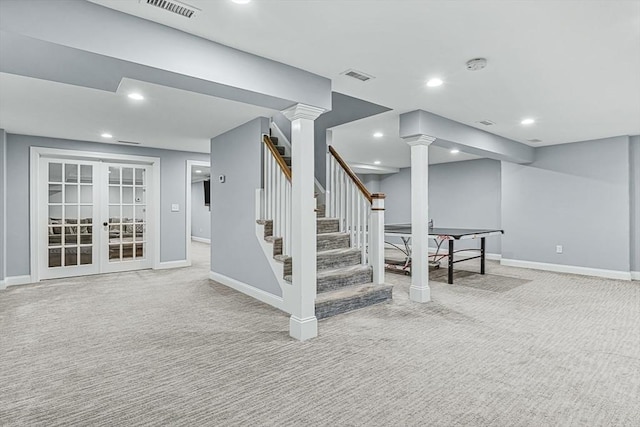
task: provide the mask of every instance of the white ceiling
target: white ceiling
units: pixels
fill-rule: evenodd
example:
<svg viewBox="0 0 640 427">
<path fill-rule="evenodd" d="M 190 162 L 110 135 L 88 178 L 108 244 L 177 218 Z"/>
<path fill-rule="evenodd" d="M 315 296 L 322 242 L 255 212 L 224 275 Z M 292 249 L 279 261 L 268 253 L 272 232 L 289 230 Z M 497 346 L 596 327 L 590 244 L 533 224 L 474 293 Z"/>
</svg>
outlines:
<svg viewBox="0 0 640 427">
<path fill-rule="evenodd" d="M 272 116 L 272 110 L 186 91 L 124 78 L 115 93 L 10 74 L 0 72 L 0 127 L 11 133 L 110 143 L 116 143 L 120 140 L 138 142 L 141 146 L 208 153 L 210 149 L 210 138 L 240 125 L 259 116 Z M 133 101 L 126 96 L 132 92 L 139 92 L 146 97 L 141 101 Z M 100 135 L 106 132 L 112 134 L 113 139 L 104 139 Z"/>
<path fill-rule="evenodd" d="M 202 11 L 190 20 L 136 1 L 90 0 L 96 3 L 164 24 L 223 44 L 296 66 L 332 79 L 335 91 L 393 108 L 396 114 L 421 109 L 525 143 L 534 138 L 543 140 L 538 145 L 557 144 L 617 135 L 640 134 L 640 1 L 457 0 L 452 1 L 403 0 L 301 1 L 277 0 L 255 0 L 244 6 L 229 1 L 187 0 Z M 483 71 L 471 72 L 465 69 L 466 61 L 476 57 L 486 57 L 489 65 Z M 376 76 L 373 80 L 363 83 L 339 74 L 351 68 Z M 441 76 L 446 84 L 429 90 L 423 83 L 432 76 Z M 518 124 L 523 117 L 534 117 L 538 123 L 527 127 Z M 497 124 L 487 129 L 476 121 L 490 119 Z"/>
<path fill-rule="evenodd" d="M 244 7 L 227 0 L 186 0 L 202 10 L 191 20 L 134 0 L 89 0 L 97 3 L 325 76 L 333 81 L 333 90 L 392 108 L 391 112 L 334 128 L 333 143 L 348 161 L 367 164 L 379 159 L 385 167 L 409 166 L 409 150 L 398 136 L 398 115 L 418 108 L 525 143 L 533 137 L 544 141 L 533 146 L 572 142 L 609 136 L 640 133 L 640 1 L 548 1 L 464 0 L 442 1 L 412 0 L 291 1 L 285 0 L 254 0 Z M 271 110 L 142 82 L 125 79 L 116 93 L 108 92 L 0 73 L 0 126 L 8 132 L 101 142 L 138 141 L 145 146 L 203 152 L 209 152 L 209 139 L 258 116 L 272 116 Z M 431 163 L 475 158 L 462 152 L 453 157 L 447 150 L 434 146 L 430 151 Z M 466 71 L 464 62 L 479 55 L 488 59 L 488 68 L 477 72 Z M 374 79 L 363 83 L 340 74 L 350 68 L 374 75 Z M 148 98 L 136 104 L 125 96 L 131 89 L 141 91 Z M 438 75 L 446 82 L 440 88 L 425 88 L 426 79 Z M 518 123 L 523 117 L 534 117 L 539 122 L 526 128 Z M 489 118 L 497 124 L 488 128 L 475 122 Z M 99 137 L 103 131 L 115 135 L 111 141 Z M 380 129 L 386 136 L 379 140 L 371 135 Z"/>
</svg>

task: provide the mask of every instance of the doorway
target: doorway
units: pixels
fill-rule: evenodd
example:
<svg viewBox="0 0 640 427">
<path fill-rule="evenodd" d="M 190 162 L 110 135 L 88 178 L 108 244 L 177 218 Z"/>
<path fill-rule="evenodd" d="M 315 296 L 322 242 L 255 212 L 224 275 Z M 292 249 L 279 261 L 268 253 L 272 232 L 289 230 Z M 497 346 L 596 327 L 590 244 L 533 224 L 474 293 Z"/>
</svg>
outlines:
<svg viewBox="0 0 640 427">
<path fill-rule="evenodd" d="M 187 221 L 186 228 L 186 237 L 187 259 L 190 266 L 192 263 L 192 251 L 193 243 L 209 245 L 210 249 L 211 239 L 210 229 L 211 223 L 211 214 L 210 181 L 211 177 L 210 166 L 210 162 L 191 160 L 187 160 L 186 169 L 186 217 Z"/>
<path fill-rule="evenodd" d="M 141 157 L 38 148 L 32 149 L 31 190 L 32 201 L 31 218 L 31 268 L 33 281 L 56 278 L 153 268 L 158 260 L 158 210 L 157 183 L 159 176 L 156 170 L 158 159 Z"/>
</svg>

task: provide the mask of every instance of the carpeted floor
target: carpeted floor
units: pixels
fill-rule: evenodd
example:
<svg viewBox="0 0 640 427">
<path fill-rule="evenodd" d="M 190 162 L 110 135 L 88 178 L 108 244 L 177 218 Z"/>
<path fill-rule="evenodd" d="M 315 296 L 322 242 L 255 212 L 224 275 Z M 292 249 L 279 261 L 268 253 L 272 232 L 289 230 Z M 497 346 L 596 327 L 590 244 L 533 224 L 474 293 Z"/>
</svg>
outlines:
<svg viewBox="0 0 640 427">
<path fill-rule="evenodd" d="M 216 426 L 446 426 L 450 425 L 541 426 L 553 425 L 640 426 L 640 284 L 510 268 L 489 261 L 487 275 L 468 274 L 456 278 L 456 285 L 431 281 L 433 302 L 421 305 L 408 301 L 409 276 L 387 274 L 388 282 L 395 284 L 393 302 L 321 321 L 319 338 L 301 344 L 288 337 L 288 317 L 274 309 L 207 279 L 208 247 L 194 243 L 194 268 L 139 272 L 44 282 L 0 291 L 0 425 L 58 426 L 199 425 Z M 478 267 L 472 262 L 457 266 L 473 271 Z"/>
</svg>

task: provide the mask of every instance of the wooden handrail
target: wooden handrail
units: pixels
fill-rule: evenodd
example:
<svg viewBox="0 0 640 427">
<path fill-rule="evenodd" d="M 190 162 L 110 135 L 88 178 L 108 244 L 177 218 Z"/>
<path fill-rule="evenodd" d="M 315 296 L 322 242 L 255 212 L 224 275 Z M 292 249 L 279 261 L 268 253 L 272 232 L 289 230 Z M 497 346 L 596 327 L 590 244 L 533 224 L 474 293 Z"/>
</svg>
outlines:
<svg viewBox="0 0 640 427">
<path fill-rule="evenodd" d="M 372 203 L 372 195 L 367 189 L 362 182 L 346 163 L 337 152 L 330 144 L 329 147 L 329 151 L 347 174 L 369 202 Z"/>
<path fill-rule="evenodd" d="M 278 151 L 269 136 L 265 134 L 263 137 L 263 141 L 276 160 L 282 171 L 290 183 L 292 179 L 292 175 L 291 170 L 284 160 L 282 156 Z"/>
</svg>

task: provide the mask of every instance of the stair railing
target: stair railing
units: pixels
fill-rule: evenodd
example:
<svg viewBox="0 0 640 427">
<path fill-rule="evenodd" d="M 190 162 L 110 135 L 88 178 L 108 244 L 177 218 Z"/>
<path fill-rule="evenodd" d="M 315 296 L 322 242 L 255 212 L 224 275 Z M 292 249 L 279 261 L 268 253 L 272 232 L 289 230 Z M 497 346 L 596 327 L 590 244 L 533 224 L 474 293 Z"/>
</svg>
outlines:
<svg viewBox="0 0 640 427">
<path fill-rule="evenodd" d="M 273 237 L 282 237 L 282 255 L 291 256 L 291 217 L 292 213 L 291 204 L 292 197 L 291 190 L 291 170 L 268 135 L 263 135 L 263 139 L 266 149 L 263 156 L 263 185 L 264 193 L 262 219 L 273 221 Z"/>
<path fill-rule="evenodd" d="M 338 218 L 340 223 L 340 231 L 348 233 L 350 237 L 351 247 L 361 250 L 361 264 L 373 266 L 373 284 L 384 284 L 384 194 L 380 193 L 371 194 L 361 181 L 333 147 L 329 146 L 327 176 L 326 212 L 328 217 Z"/>
</svg>

